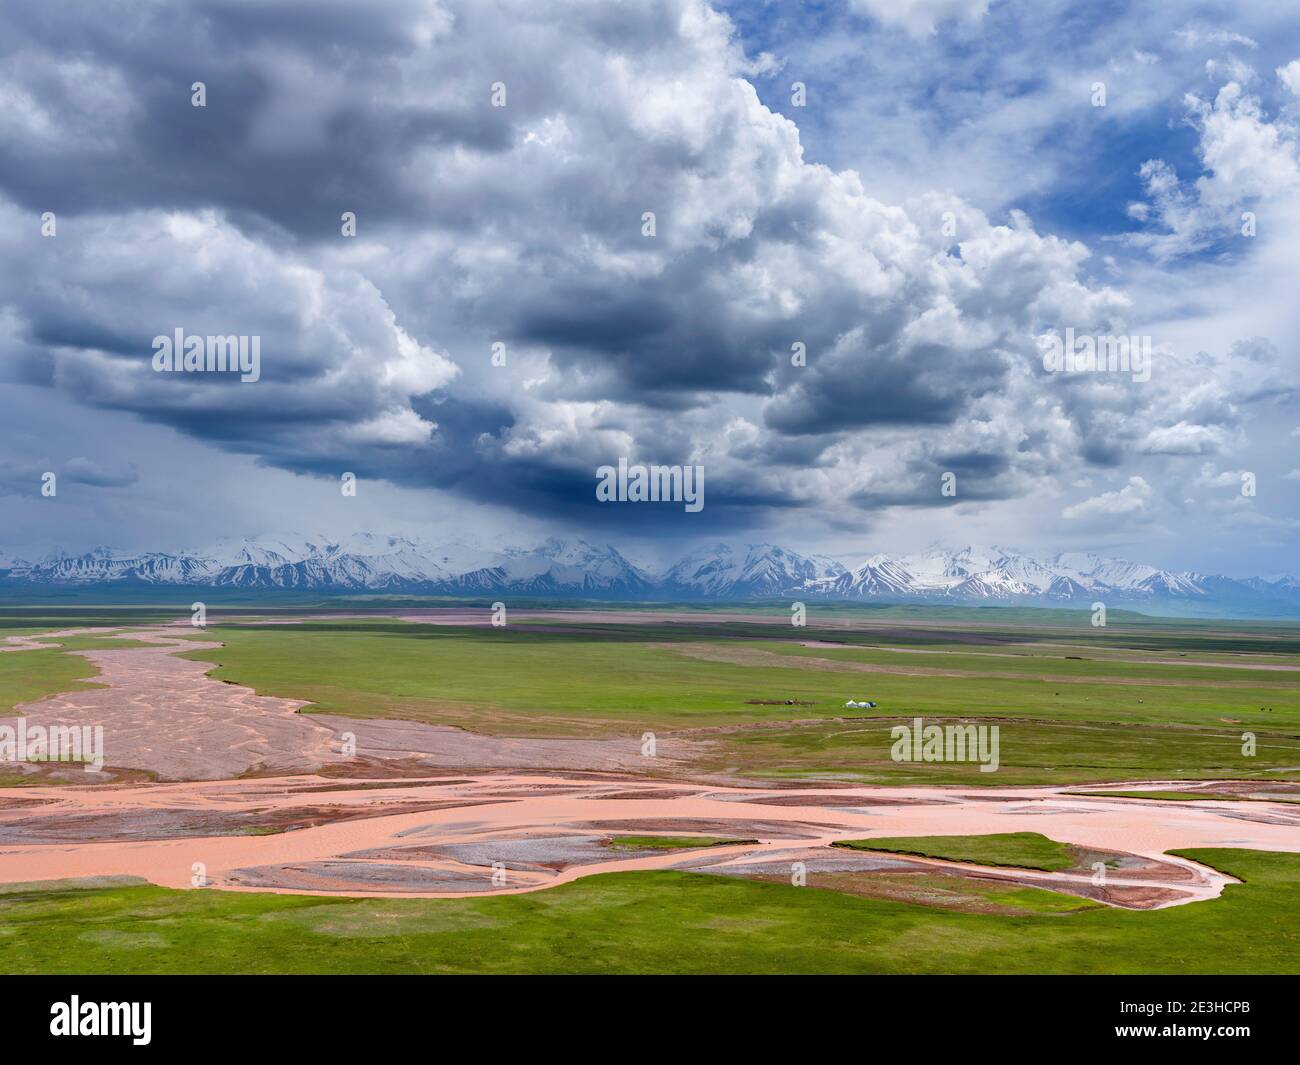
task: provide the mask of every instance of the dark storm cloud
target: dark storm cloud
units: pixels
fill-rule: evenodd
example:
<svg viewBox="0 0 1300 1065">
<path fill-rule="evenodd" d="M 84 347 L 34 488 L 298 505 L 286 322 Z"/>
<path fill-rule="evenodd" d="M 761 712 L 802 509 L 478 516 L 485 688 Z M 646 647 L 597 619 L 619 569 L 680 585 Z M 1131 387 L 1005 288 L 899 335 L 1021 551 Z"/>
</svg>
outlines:
<svg viewBox="0 0 1300 1065">
<path fill-rule="evenodd" d="M 0 140 L 0 189 L 31 210 L 57 209 L 71 214 L 157 207 L 251 211 L 301 236 L 336 234 L 340 209 L 366 210 L 375 219 L 405 217 L 425 201 L 399 163 L 424 148 L 463 146 L 479 151 L 503 150 L 511 133 L 501 114 L 452 99 L 446 102 L 402 98 L 398 61 L 418 58 L 416 14 L 423 5 L 401 2 L 365 4 L 278 2 L 149 4 L 131 8 L 57 0 L 43 5 L 16 4 L 9 11 L 0 57 L 33 109 L 49 116 L 57 135 Z M 191 84 L 206 84 L 206 107 L 191 106 Z M 465 70 L 445 67 L 439 73 L 454 83 L 466 84 Z"/>
<path fill-rule="evenodd" d="M 767 423 L 776 430 L 792 433 L 836 431 L 871 425 L 935 425 L 953 422 L 966 408 L 970 400 L 997 387 L 1004 377 L 1005 365 L 985 352 L 966 354 L 931 346 L 917 348 L 904 355 L 897 352 L 866 350 L 859 341 L 838 348 L 768 408 Z"/>
<path fill-rule="evenodd" d="M 714 286 L 697 286 L 659 281 L 622 287 L 618 283 L 536 292 L 521 309 L 512 334 L 519 340 L 550 347 L 557 366 L 580 364 L 605 372 L 613 370 L 620 393 L 609 398 L 632 399 L 669 407 L 694 403 L 695 394 L 706 391 L 767 392 L 765 378 L 772 361 L 773 329 L 753 330 L 727 319 L 727 306 Z"/>
<path fill-rule="evenodd" d="M 507 503 L 523 511 L 593 531 L 634 536 L 657 535 L 679 538 L 757 529 L 776 511 L 795 511 L 808 504 L 765 490 L 743 476 L 734 484 L 727 476 L 704 466 L 703 510 L 687 512 L 682 501 L 651 502 L 602 502 L 596 498 L 597 468 L 579 468 L 544 460 L 515 459 L 483 466 L 476 476 L 458 486 L 468 498 L 487 503 Z"/>
</svg>

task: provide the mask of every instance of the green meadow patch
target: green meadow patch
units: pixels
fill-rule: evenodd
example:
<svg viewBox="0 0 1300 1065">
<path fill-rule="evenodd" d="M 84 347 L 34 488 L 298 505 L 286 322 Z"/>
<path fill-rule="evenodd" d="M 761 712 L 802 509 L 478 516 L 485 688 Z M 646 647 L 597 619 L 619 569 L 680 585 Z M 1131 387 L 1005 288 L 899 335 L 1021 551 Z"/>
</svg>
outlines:
<svg viewBox="0 0 1300 1065">
<path fill-rule="evenodd" d="M 531 894 L 468 899 L 414 900 L 332 898 L 125 886 L 90 889 L 61 885 L 8 889 L 0 898 L 0 970 L 9 973 L 921 973 L 1082 973 L 1231 974 L 1300 972 L 1300 855 L 1233 850 L 1190 850 L 1179 854 L 1214 866 L 1244 882 L 1227 886 L 1221 898 L 1152 911 L 1130 911 L 1098 906 L 1024 913 L 1042 904 L 1036 897 L 1002 898 L 1019 912 L 975 912 L 727 877 L 675 872 L 618 873 L 593 876 Z M 1250 949 L 1224 949 L 1225 944 L 1248 944 Z"/>
<path fill-rule="evenodd" d="M 0 718 L 12 715 L 17 705 L 38 700 L 59 693 L 84 690 L 103 686 L 89 681 L 98 673 L 95 666 L 81 656 L 52 649 L 40 650 L 21 650 L 0 652 Z"/>
<path fill-rule="evenodd" d="M 1054 872 L 1070 868 L 1076 864 L 1074 857 L 1063 844 L 1037 833 L 1018 833 L 965 836 L 894 837 L 839 841 L 831 846 L 866 851 L 882 851 L 990 866 L 1005 866 Z"/>
</svg>

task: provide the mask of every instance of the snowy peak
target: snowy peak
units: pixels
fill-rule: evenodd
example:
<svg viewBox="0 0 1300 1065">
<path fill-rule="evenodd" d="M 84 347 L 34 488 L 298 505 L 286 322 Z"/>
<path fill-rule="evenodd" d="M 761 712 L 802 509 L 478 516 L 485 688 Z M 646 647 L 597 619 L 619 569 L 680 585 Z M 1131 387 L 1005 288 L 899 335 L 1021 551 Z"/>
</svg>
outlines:
<svg viewBox="0 0 1300 1065">
<path fill-rule="evenodd" d="M 507 548 L 497 557 L 464 573 L 450 577 L 451 586 L 463 590 L 512 590 L 530 594 L 562 594 L 580 592 L 595 595 L 623 594 L 631 596 L 649 591 L 654 584 L 651 577 L 633 565 L 612 547 L 598 548 L 580 539 L 570 540 L 551 538 L 535 549 Z"/>
<path fill-rule="evenodd" d="M 1068 553 L 1055 556 L 1053 562 L 1058 571 L 1073 578 L 1086 585 L 1094 583 L 1110 587 L 1129 588 L 1137 586 L 1160 572 L 1154 567 L 1118 559 L 1106 559 L 1093 554 Z"/>
<path fill-rule="evenodd" d="M 781 594 L 802 589 L 818 582 L 835 579 L 847 572 L 843 565 L 825 556 L 805 556 L 779 546 L 768 544 L 752 544 L 735 548 L 722 542 L 691 552 L 664 573 L 662 586 L 668 590 L 722 598 L 734 598 Z"/>
<path fill-rule="evenodd" d="M 881 555 L 876 555 L 853 571 L 842 574 L 831 583 L 832 590 L 845 597 L 858 598 L 895 595 L 908 596 L 917 584 L 917 578 L 900 563 Z"/>
<path fill-rule="evenodd" d="M 664 576 L 664 583 L 670 587 L 712 596 L 721 594 L 734 585 L 741 568 L 730 546 L 720 543 L 699 549 L 686 555 L 669 569 Z"/>
<path fill-rule="evenodd" d="M 930 548 L 908 555 L 873 554 L 853 568 L 826 556 L 803 554 L 781 545 L 712 543 L 693 549 L 657 576 L 633 564 L 612 545 L 598 546 L 578 538 L 552 538 L 535 547 L 496 547 L 362 532 L 337 541 L 320 535 L 286 535 L 218 540 L 198 551 L 130 553 L 100 547 L 76 556 L 55 552 L 34 563 L 0 553 L 0 588 L 16 592 L 44 585 L 138 584 L 266 590 L 375 591 L 462 595 L 515 594 L 641 600 L 800 598 L 908 602 L 1087 606 L 1100 598 L 1109 604 L 1245 616 L 1289 616 L 1300 613 L 1300 581 L 1295 576 L 1240 578 L 1161 570 L 1150 565 L 1085 553 L 1062 553 L 1046 559 L 999 547 Z"/>
</svg>

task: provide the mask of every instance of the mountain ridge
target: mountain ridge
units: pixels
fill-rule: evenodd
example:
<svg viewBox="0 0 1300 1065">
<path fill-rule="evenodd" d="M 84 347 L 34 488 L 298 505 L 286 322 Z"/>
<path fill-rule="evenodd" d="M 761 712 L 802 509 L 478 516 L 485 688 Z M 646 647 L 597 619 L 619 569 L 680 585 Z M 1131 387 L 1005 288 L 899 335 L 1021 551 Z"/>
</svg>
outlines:
<svg viewBox="0 0 1300 1065">
<path fill-rule="evenodd" d="M 340 541 L 321 536 L 277 536 L 220 540 L 204 548 L 174 552 L 118 552 L 102 547 L 77 555 L 53 553 L 34 563 L 6 556 L 0 564 L 0 593 L 35 588 L 121 584 L 337 592 L 375 591 L 459 595 L 508 594 L 639 600 L 745 600 L 800 597 L 818 600 L 1072 606 L 1089 607 L 1094 601 L 1196 612 L 1218 609 L 1225 616 L 1300 616 L 1300 581 L 1294 576 L 1240 578 L 1165 570 L 1142 563 L 1072 551 L 1044 557 L 1001 547 L 929 548 L 911 555 L 872 554 L 853 568 L 825 555 L 801 553 L 779 545 L 713 543 L 694 548 L 658 574 L 636 565 L 611 545 L 597 547 L 580 538 L 550 538 L 538 546 L 493 548 L 456 542 L 426 543 L 407 537 L 361 533 Z"/>
</svg>

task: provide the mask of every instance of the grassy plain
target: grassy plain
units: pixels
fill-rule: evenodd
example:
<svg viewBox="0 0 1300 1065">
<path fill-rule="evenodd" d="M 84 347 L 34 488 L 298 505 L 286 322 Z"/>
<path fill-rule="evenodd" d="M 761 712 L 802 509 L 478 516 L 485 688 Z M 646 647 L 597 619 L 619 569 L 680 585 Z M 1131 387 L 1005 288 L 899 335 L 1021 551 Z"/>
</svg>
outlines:
<svg viewBox="0 0 1300 1065">
<path fill-rule="evenodd" d="M 1058 871 L 1070 868 L 1077 862 L 1065 846 L 1038 833 L 1023 832 L 972 836 L 939 836 L 876 838 L 836 842 L 833 846 L 858 850 L 881 851 L 990 866 L 1007 866 L 1048 871 Z"/>
<path fill-rule="evenodd" d="M 272 695 L 309 699 L 310 711 L 425 721 L 503 735 L 639 735 L 646 730 L 709 740 L 699 769 L 762 778 L 989 785 L 1095 783 L 1142 779 L 1300 779 L 1300 627 L 1276 623 L 1178 622 L 1118 615 L 1107 628 L 1092 628 L 1086 612 L 897 608 L 815 608 L 805 629 L 778 624 L 778 608 L 744 608 L 751 621 L 715 609 L 676 610 L 648 621 L 608 607 L 588 621 L 535 616 L 503 628 L 408 623 L 390 618 L 312 620 L 303 605 L 300 623 L 264 627 L 214 609 L 215 624 L 202 636 L 225 644 L 189 656 L 215 665 L 211 675 Z M 0 712 L 24 701 L 93 684 L 94 668 L 72 650 L 134 646 L 133 641 L 92 636 L 60 637 L 61 650 L 0 652 Z M 928 723 L 972 721 L 999 725 L 1001 768 L 982 774 L 973 763 L 896 763 L 890 757 L 891 729 L 920 716 Z M 0 637 L 82 626 L 129 626 L 189 615 L 175 607 L 42 607 L 0 609 Z M 848 699 L 876 701 L 874 710 L 844 709 Z M 1254 736 L 1255 754 L 1243 754 L 1244 734 Z M 268 610 L 248 610 L 250 621 Z"/>
<path fill-rule="evenodd" d="M 310 711 L 426 721 L 504 735 L 627 735 L 650 731 L 707 737 L 712 745 L 708 769 L 782 778 L 838 779 L 877 783 L 1045 784 L 1222 777 L 1300 779 L 1300 673 L 1274 667 L 1300 664 L 1300 634 L 1290 630 L 1213 635 L 1194 628 L 1186 639 L 1201 646 L 1161 665 L 1171 634 L 1136 626 L 1127 636 L 1086 626 L 902 627 L 789 629 L 757 623 L 519 624 L 503 629 L 416 624 L 387 620 L 333 620 L 281 626 L 221 625 L 208 632 L 226 646 L 189 655 L 217 665 L 211 675 L 267 694 L 312 700 Z M 890 760 L 891 729 L 916 717 L 932 722 L 974 721 L 1000 725 L 1001 769 L 985 775 L 972 763 L 897 763 Z M 847 699 L 876 701 L 875 710 L 844 709 Z M 805 647 L 833 641 L 871 644 L 844 648 Z M 1255 754 L 1242 753 L 1246 732 L 1255 736 Z"/>
<path fill-rule="evenodd" d="M 0 718 L 13 714 L 16 705 L 55 694 L 97 687 L 93 680 L 98 671 L 86 659 L 60 650 L 47 649 L 41 650 L 2 652 L 0 656 Z"/>
<path fill-rule="evenodd" d="M 1090 973 L 1300 973 L 1300 855 L 1231 850 L 1179 852 L 1241 878 L 1217 899 L 1147 913 L 1070 902 L 1071 911 L 1034 911 L 1023 899 L 1049 894 L 1021 888 L 1023 913 L 972 912 L 779 884 L 677 872 L 639 872 L 598 875 L 533 894 L 454 900 L 370 900 L 115 886 L 89 890 L 63 885 L 0 890 L 0 971 L 11 973 Z"/>
</svg>

